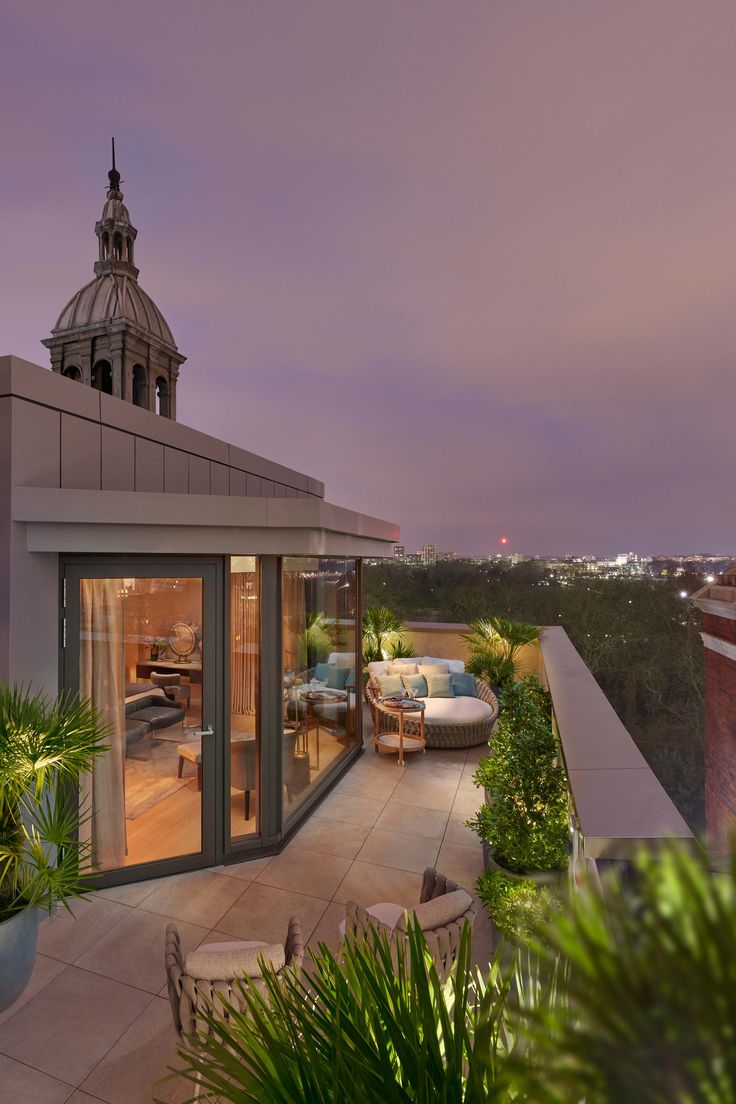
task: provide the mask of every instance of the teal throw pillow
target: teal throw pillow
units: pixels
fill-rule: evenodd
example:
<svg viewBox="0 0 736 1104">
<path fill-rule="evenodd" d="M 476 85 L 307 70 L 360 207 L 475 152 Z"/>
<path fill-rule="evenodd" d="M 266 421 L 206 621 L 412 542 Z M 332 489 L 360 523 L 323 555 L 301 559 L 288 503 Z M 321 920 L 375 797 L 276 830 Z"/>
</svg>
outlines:
<svg viewBox="0 0 736 1104">
<path fill-rule="evenodd" d="M 417 690 L 417 696 L 423 698 L 427 697 L 427 690 L 428 692 L 427 682 L 424 676 L 417 674 L 410 674 L 401 676 L 404 687 L 409 690 Z"/>
<path fill-rule="evenodd" d="M 315 679 L 326 682 L 328 688 L 341 690 L 344 689 L 350 670 L 348 667 L 338 667 L 332 664 L 324 663 L 317 663 L 315 670 Z"/>
<path fill-rule="evenodd" d="M 431 698 L 436 697 L 454 697 L 455 693 L 452 684 L 450 673 L 430 674 L 426 676 L 428 690 L 427 697 Z"/>
<path fill-rule="evenodd" d="M 378 682 L 381 696 L 396 695 L 403 695 L 404 689 L 401 676 L 397 675 L 385 675 L 383 676 L 378 676 Z"/>
<path fill-rule="evenodd" d="M 354 690 L 356 687 L 356 682 L 355 669 L 350 669 L 348 676 L 345 682 L 345 690 Z"/>
<path fill-rule="evenodd" d="M 466 696 L 477 697 L 477 690 L 474 676 L 467 673 L 453 673 L 451 676 L 452 685 L 456 696 Z"/>
</svg>

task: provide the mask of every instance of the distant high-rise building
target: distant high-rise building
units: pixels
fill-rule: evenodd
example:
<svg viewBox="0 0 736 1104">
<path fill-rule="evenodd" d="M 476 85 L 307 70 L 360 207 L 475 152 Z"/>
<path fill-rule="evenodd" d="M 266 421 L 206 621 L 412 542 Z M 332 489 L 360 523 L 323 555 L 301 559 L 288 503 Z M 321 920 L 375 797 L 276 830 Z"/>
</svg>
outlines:
<svg viewBox="0 0 736 1104">
<path fill-rule="evenodd" d="M 434 566 L 437 561 L 437 550 L 435 544 L 425 544 L 420 552 L 421 560 L 424 565 Z"/>
<path fill-rule="evenodd" d="M 405 546 L 401 545 L 396 545 L 393 551 L 394 561 L 405 562 L 406 555 Z"/>
</svg>

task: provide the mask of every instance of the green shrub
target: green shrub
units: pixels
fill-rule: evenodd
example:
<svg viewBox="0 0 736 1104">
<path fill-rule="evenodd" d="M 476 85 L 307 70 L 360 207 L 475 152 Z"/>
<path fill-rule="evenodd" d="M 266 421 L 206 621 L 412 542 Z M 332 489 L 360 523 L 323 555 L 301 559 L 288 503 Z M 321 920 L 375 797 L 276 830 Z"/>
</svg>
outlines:
<svg viewBox="0 0 736 1104">
<path fill-rule="evenodd" d="M 496 860 L 502 865 L 515 872 L 564 869 L 567 864 L 569 832 L 567 786 L 564 771 L 557 761 L 558 750 L 552 727 L 550 696 L 533 676 L 528 676 L 508 688 L 505 698 L 505 708 L 494 729 L 491 754 L 481 762 L 474 776 L 476 785 L 488 791 L 490 799 L 467 824 L 492 846 Z"/>
<path fill-rule="evenodd" d="M 703 858 L 689 854 L 686 848 L 672 841 L 657 854 L 639 854 L 633 878 L 605 877 L 603 886 L 586 876 L 563 912 L 540 929 L 542 966 L 553 965 L 564 984 L 566 1001 L 537 1008 L 528 1019 L 526 1036 L 534 1054 L 534 1062 L 518 1066 L 516 1079 L 521 1099 L 557 1104 L 582 1101 L 596 1104 L 730 1104 L 736 1099 L 736 861 L 725 874 L 711 874 Z"/>
<path fill-rule="evenodd" d="M 476 883 L 478 894 L 497 928 L 516 943 L 526 943 L 542 924 L 560 909 L 560 904 L 546 887 L 541 887 L 531 880 L 519 880 L 494 870 L 485 870 Z"/>
</svg>

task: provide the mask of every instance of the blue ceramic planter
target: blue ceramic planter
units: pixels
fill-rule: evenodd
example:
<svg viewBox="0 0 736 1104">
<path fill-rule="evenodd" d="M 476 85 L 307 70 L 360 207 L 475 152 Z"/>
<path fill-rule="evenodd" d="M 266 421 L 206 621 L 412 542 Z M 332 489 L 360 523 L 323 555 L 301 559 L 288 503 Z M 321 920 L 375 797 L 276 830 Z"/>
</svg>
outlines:
<svg viewBox="0 0 736 1104">
<path fill-rule="evenodd" d="M 0 922 L 0 1013 L 17 1000 L 27 986 L 34 966 L 38 935 L 39 913 L 36 908 L 22 910 L 7 921 Z"/>
</svg>

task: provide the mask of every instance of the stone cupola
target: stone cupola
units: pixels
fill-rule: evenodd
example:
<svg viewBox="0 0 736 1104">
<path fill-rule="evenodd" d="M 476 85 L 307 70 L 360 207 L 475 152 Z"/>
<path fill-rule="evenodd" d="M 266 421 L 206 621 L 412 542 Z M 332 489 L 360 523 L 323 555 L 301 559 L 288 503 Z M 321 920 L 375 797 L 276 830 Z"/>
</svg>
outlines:
<svg viewBox="0 0 736 1104">
<path fill-rule="evenodd" d="M 112 167 L 108 174 L 108 190 L 101 217 L 95 227 L 98 243 L 98 258 L 94 265 L 95 278 L 77 292 L 62 311 L 49 337 L 42 342 L 50 351 L 52 370 L 92 387 L 174 420 L 176 416 L 176 386 L 179 368 L 186 358 L 179 352 L 170 329 L 159 309 L 138 283 L 139 270 L 134 263 L 137 230 L 133 225 L 120 188 L 121 178 L 116 166 L 113 140 Z"/>
</svg>

